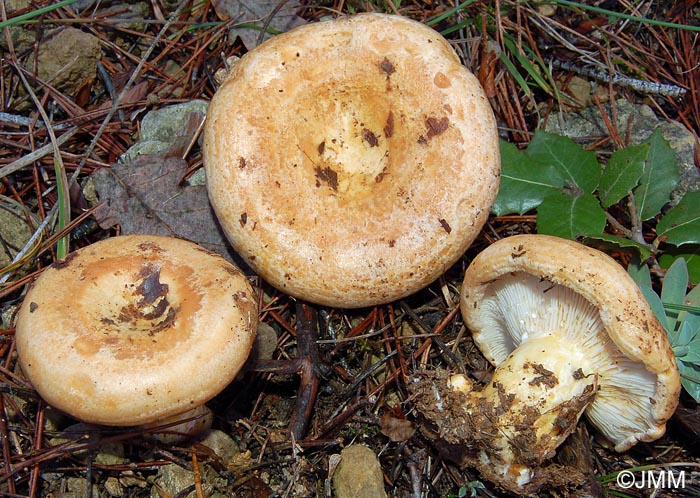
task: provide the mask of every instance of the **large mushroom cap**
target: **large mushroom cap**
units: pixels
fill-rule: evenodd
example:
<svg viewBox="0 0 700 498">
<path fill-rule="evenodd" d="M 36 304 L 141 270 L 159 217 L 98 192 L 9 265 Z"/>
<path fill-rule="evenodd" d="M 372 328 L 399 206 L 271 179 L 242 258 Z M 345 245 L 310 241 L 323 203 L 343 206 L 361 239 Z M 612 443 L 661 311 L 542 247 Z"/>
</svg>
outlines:
<svg viewBox="0 0 700 498">
<path fill-rule="evenodd" d="M 253 290 L 243 274 L 226 260 L 190 242 L 167 237 L 134 235 L 110 238 L 75 251 L 42 272 L 27 294 L 18 315 L 16 326 L 17 351 L 22 369 L 41 396 L 50 404 L 83 421 L 108 425 L 134 425 L 156 421 L 206 402 L 230 383 L 246 359 L 254 339 L 257 321 L 257 301 Z"/>
<path fill-rule="evenodd" d="M 597 375 L 599 390 L 585 412 L 588 418 L 613 443 L 618 451 L 624 451 L 639 441 L 650 441 L 663 435 L 666 423 L 677 406 L 680 389 L 679 373 L 666 335 L 637 286 L 621 266 L 604 253 L 575 242 L 544 235 L 519 235 L 500 240 L 490 246 L 476 257 L 467 270 L 462 290 L 461 308 L 465 321 L 473 333 L 474 339 L 488 360 L 498 367 L 521 343 L 545 336 L 555 330 L 567 340 L 550 354 L 560 355 L 575 370 L 579 360 L 585 367 L 580 371 L 588 375 Z M 543 351 L 541 358 L 547 357 L 550 351 Z"/>
<path fill-rule="evenodd" d="M 482 228 L 498 189 L 500 166 L 496 126 L 491 108 L 476 78 L 463 66 L 446 40 L 427 26 L 398 16 L 365 14 L 307 25 L 277 36 L 243 56 L 211 101 L 204 137 L 204 156 L 211 202 L 232 245 L 261 276 L 280 290 L 309 301 L 335 307 L 359 307 L 399 299 L 429 284 L 457 260 Z"/>
</svg>

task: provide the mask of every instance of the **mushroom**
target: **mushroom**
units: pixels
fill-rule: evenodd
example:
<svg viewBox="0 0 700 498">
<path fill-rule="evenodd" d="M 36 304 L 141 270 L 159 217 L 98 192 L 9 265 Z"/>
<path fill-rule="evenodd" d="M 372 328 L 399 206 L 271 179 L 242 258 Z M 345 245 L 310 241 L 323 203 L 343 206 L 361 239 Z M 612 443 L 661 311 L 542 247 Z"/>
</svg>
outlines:
<svg viewBox="0 0 700 498">
<path fill-rule="evenodd" d="M 468 267 L 463 283 L 460 307 L 465 321 L 482 353 L 496 368 L 492 378 L 482 390 L 474 390 L 470 381 L 460 375 L 450 380 L 460 400 L 458 413 L 466 428 L 453 423 L 462 434 L 460 442 L 469 446 L 470 462 L 488 478 L 515 493 L 534 493 L 552 477 L 539 467 L 554 455 L 556 449 L 574 429 L 582 413 L 621 453 L 640 441 L 652 441 L 662 436 L 678 402 L 680 388 L 679 373 L 665 333 L 637 286 L 620 265 L 604 253 L 575 242 L 545 235 L 519 235 L 500 240 L 479 254 Z"/>
<path fill-rule="evenodd" d="M 246 277 L 233 265 L 220 256 L 186 240 L 152 235 L 114 236 L 78 250 L 44 270 L 28 291 L 17 317 L 15 336 L 20 367 L 40 395 L 51 405 L 82 421 L 113 426 L 156 424 L 190 417 L 186 412 L 203 404 L 229 384 L 246 360 L 254 340 L 257 321 L 257 298 Z M 194 426 L 201 428 L 211 417 L 199 411 Z"/>
<path fill-rule="evenodd" d="M 221 225 L 234 248 L 256 272 L 279 290 L 314 303 L 333 307 L 354 308 L 392 301 L 413 293 L 435 280 L 462 255 L 483 226 L 496 195 L 500 176 L 500 161 L 495 118 L 479 82 L 463 65 L 447 41 L 436 31 L 416 21 L 386 14 L 362 14 L 303 26 L 272 38 L 241 57 L 210 103 L 204 135 L 203 150 L 210 199 Z"/>
</svg>

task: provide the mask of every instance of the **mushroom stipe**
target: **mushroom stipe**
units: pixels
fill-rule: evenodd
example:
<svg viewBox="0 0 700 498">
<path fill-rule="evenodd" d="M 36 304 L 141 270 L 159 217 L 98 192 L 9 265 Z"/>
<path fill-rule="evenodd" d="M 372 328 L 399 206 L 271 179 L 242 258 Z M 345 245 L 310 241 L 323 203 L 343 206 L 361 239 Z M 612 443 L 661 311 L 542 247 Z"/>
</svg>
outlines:
<svg viewBox="0 0 700 498">
<path fill-rule="evenodd" d="M 40 395 L 51 405 L 85 422 L 117 426 L 157 423 L 203 404 L 230 383 L 247 358 L 255 337 L 257 321 L 257 298 L 245 276 L 231 263 L 193 243 L 175 238 L 146 235 L 132 235 L 109 238 L 78 250 L 44 270 L 28 291 L 18 315 L 15 334 L 20 366 Z"/>
</svg>

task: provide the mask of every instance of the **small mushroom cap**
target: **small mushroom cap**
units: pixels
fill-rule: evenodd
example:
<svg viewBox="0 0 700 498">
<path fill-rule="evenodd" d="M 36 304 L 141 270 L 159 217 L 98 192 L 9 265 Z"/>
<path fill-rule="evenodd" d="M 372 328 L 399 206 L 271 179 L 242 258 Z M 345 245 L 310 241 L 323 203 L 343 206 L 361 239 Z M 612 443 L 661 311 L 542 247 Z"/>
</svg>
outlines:
<svg viewBox="0 0 700 498">
<path fill-rule="evenodd" d="M 78 250 L 44 270 L 28 292 L 18 314 L 15 337 L 21 368 L 38 392 L 49 404 L 83 421 L 107 425 L 135 425 L 157 421 L 204 403 L 230 383 L 246 359 L 254 340 L 257 321 L 257 298 L 247 279 L 237 268 L 221 257 L 188 241 L 158 236 L 133 235 L 109 238 Z"/>
<path fill-rule="evenodd" d="M 651 441 L 663 435 L 666 421 L 671 417 L 677 405 L 680 391 L 680 379 L 674 356 L 665 331 L 657 320 L 640 290 L 621 265 L 604 253 L 572 241 L 545 235 L 519 235 L 499 240 L 478 255 L 466 270 L 460 305 L 463 316 L 477 344 L 487 359 L 497 367 L 524 340 L 528 332 L 534 335 L 548 332 L 538 317 L 557 309 L 563 329 L 567 314 L 583 316 L 588 325 L 579 331 L 571 331 L 568 335 L 569 358 L 574 358 L 576 348 L 594 355 L 597 351 L 613 361 L 596 372 L 585 372 L 599 375 L 600 390 L 586 412 L 589 419 L 614 444 L 617 451 L 624 451 L 639 441 Z M 525 291 L 509 309 L 494 310 L 494 296 L 506 281 L 517 281 Z M 564 305 L 549 302 L 554 294 L 567 295 L 567 302 L 576 302 L 577 295 L 585 299 L 571 312 L 561 309 Z M 596 342 L 590 337 L 596 328 L 604 330 L 607 336 Z M 534 295 L 540 302 L 529 303 L 527 293 Z M 559 323 L 550 321 L 549 327 L 559 327 Z M 535 320 L 527 325 L 530 315 Z M 521 328 L 516 322 L 525 323 Z"/>
<path fill-rule="evenodd" d="M 243 56 L 211 101 L 204 134 L 204 155 L 210 199 L 225 232 L 236 251 L 268 282 L 289 294 L 319 304 L 350 309 L 400 299 L 431 283 L 460 257 L 483 226 L 496 195 L 500 177 L 500 159 L 494 115 L 478 81 L 464 66 L 442 35 L 420 23 L 394 15 L 364 14 L 306 25 L 275 37 Z"/>
</svg>

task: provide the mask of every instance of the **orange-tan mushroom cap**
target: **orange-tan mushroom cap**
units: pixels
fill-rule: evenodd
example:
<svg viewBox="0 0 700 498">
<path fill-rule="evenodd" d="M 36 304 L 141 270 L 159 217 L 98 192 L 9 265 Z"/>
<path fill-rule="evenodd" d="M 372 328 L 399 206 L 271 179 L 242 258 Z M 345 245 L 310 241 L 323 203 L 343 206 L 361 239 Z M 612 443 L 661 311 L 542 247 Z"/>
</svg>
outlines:
<svg viewBox="0 0 700 498">
<path fill-rule="evenodd" d="M 20 367 L 41 396 L 51 405 L 83 421 L 108 425 L 135 425 L 157 421 L 188 410 L 209 400 L 230 383 L 247 358 L 254 339 L 257 321 L 257 298 L 246 277 L 233 265 L 221 257 L 188 241 L 160 236 L 132 235 L 109 238 L 78 250 L 44 270 L 29 290 L 18 314 L 15 334 Z"/>
<path fill-rule="evenodd" d="M 409 295 L 433 281 L 460 257 L 484 224 L 496 195 L 500 176 L 500 160 L 494 115 L 478 81 L 464 66 L 442 35 L 424 25 L 402 17 L 380 14 L 362 14 L 304 26 L 272 38 L 240 58 L 210 104 L 204 135 L 204 155 L 210 199 L 223 228 L 234 248 L 268 282 L 293 296 L 329 306 L 351 308 L 387 302 Z"/>
<path fill-rule="evenodd" d="M 666 423 L 677 407 L 680 390 L 680 379 L 674 356 L 666 335 L 640 290 L 621 265 L 602 252 L 572 241 L 545 235 L 519 235 L 499 240 L 480 253 L 467 269 L 462 289 L 461 311 L 475 341 L 488 360 L 498 367 L 522 343 L 532 337 L 545 335 L 551 330 L 565 330 L 566 344 L 554 344 L 541 355 L 559 355 L 575 369 L 577 360 L 585 363 L 584 373 L 598 376 L 599 391 L 584 414 L 613 443 L 618 451 L 624 451 L 639 441 L 651 441 L 663 435 Z M 569 327 L 572 322 L 584 323 L 582 327 Z"/>
</svg>

